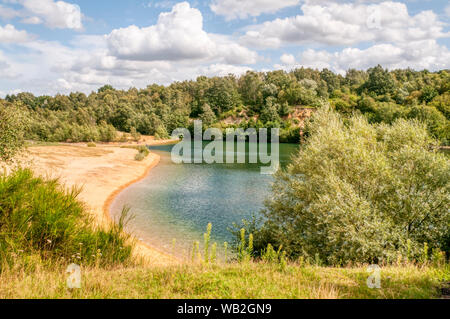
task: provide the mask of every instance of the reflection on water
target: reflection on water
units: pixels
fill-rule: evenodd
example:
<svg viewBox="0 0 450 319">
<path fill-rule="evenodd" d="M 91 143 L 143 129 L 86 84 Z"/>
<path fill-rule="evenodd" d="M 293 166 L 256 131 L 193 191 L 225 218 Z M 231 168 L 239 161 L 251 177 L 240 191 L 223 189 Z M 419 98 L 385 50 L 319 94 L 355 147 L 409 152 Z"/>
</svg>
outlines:
<svg viewBox="0 0 450 319">
<path fill-rule="evenodd" d="M 155 246 L 171 252 L 173 239 L 176 239 L 176 253 L 186 255 L 191 248 L 193 241 L 203 241 L 203 234 L 209 221 L 213 224 L 212 240 L 218 242 L 220 247 L 224 241 L 230 241 L 230 234 L 227 228 L 231 226 L 233 222 L 239 222 L 243 219 L 250 219 L 253 214 L 257 214 L 263 206 L 263 202 L 270 194 L 270 187 L 273 177 L 269 175 L 260 175 L 260 164 L 175 164 L 171 162 L 170 152 L 173 145 L 167 145 L 150 148 L 161 156 L 161 163 L 152 170 L 146 178 L 123 191 L 114 201 L 111 207 L 112 216 L 116 218 L 123 206 L 129 206 L 134 217 L 127 229 L 138 237 Z M 280 144 L 280 161 L 282 166 L 288 162 L 291 154 L 298 149 L 298 145 L 290 144 Z"/>
</svg>

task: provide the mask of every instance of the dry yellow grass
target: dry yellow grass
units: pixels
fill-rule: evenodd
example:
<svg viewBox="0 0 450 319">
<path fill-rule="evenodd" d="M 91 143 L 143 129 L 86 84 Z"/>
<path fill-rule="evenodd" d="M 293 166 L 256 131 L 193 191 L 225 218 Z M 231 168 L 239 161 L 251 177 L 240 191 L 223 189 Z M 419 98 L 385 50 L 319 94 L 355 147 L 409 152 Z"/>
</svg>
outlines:
<svg viewBox="0 0 450 319">
<path fill-rule="evenodd" d="M 440 287 L 444 281 L 449 279 L 448 269 L 436 269 L 428 267 L 404 266 L 383 268 L 381 272 L 381 289 L 368 289 L 366 282 L 368 275 L 366 267 L 344 268 L 330 268 L 310 266 L 302 267 L 291 263 L 282 271 L 278 265 L 256 263 L 234 264 L 220 265 L 192 265 L 157 267 L 139 266 L 107 270 L 92 268 L 82 270 L 82 289 L 67 290 L 65 268 L 48 270 L 39 267 L 33 271 L 5 271 L 0 277 L 0 298 L 49 298 L 53 299 L 82 298 L 168 299 L 189 298 L 229 298 L 233 299 L 248 298 L 258 299 L 267 298 L 309 299 L 370 298 L 441 298 Z"/>
</svg>

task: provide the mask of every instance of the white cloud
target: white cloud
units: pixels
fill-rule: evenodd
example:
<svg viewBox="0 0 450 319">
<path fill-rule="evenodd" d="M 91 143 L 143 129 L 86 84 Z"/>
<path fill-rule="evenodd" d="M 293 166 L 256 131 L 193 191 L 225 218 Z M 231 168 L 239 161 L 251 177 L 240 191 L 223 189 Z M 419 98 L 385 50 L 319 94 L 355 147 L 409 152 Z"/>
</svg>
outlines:
<svg viewBox="0 0 450 319">
<path fill-rule="evenodd" d="M 9 80 L 17 78 L 19 75 L 12 67 L 10 63 L 7 60 L 7 59 L 2 51 L 0 51 L 0 74 L 1 78 L 5 78 Z"/>
<path fill-rule="evenodd" d="M 105 35 L 76 35 L 68 44 L 34 39 L 24 31 L 19 31 L 13 25 L 0 26 L 0 42 L 8 43 L 0 53 L 0 92 L 13 92 L 20 87 L 37 94 L 51 94 L 78 91 L 88 93 L 107 83 L 121 89 L 132 87 L 145 87 L 150 83 L 168 84 L 173 82 L 194 79 L 201 75 L 209 76 L 246 73 L 249 66 L 261 60 L 257 53 L 236 42 L 231 36 L 208 33 L 204 30 L 202 13 L 185 2 L 174 6 L 170 12 L 162 13 L 155 25 L 141 28 L 136 26 L 115 30 Z M 248 31 L 247 36 L 268 46 L 277 47 L 283 45 L 311 43 L 318 44 L 337 44 L 342 47 L 326 50 L 317 45 L 310 49 L 305 49 L 297 55 L 284 53 L 275 67 L 287 69 L 302 66 L 318 68 L 328 68 L 343 74 L 349 68 L 365 69 L 380 64 L 389 68 L 406 68 L 437 70 L 450 67 L 450 53 L 446 46 L 438 44 L 437 38 L 444 36 L 442 24 L 432 12 L 426 11 L 413 16 L 409 15 L 405 7 L 396 3 L 376 3 L 375 7 L 387 10 L 380 20 L 380 28 L 366 21 L 364 15 L 370 6 L 366 4 L 327 4 L 309 1 L 304 7 L 302 18 L 277 19 L 268 23 L 273 30 L 263 25 L 255 26 Z M 23 9 L 15 17 L 27 22 L 44 23 L 50 26 L 48 15 Z M 58 3 L 53 1 L 45 0 L 44 3 Z M 359 43 L 369 41 L 363 46 Z M 16 47 L 20 50 L 10 50 Z"/>
<path fill-rule="evenodd" d="M 295 61 L 295 57 L 291 54 L 283 54 L 280 59 L 281 62 L 285 65 L 292 65 L 296 63 Z"/>
<path fill-rule="evenodd" d="M 32 17 L 28 17 L 21 20 L 22 23 L 29 24 L 41 24 L 42 22 L 42 20 L 38 17 L 34 16 Z"/>
<path fill-rule="evenodd" d="M 301 44 L 344 45 L 353 45 L 364 42 L 370 42 L 381 43 L 385 42 L 394 43 L 406 43 L 412 41 L 419 41 L 427 39 L 434 39 L 450 36 L 443 32 L 444 25 L 432 11 L 423 11 L 414 16 L 410 16 L 406 5 L 398 2 L 383 2 L 378 4 L 330 3 L 326 5 L 308 4 L 302 6 L 303 15 L 269 21 L 259 25 L 251 26 L 245 35 L 240 38 L 243 44 L 259 47 L 269 47 L 276 48 L 284 45 Z"/>
<path fill-rule="evenodd" d="M 169 9 L 175 5 L 176 3 L 176 1 L 164 0 L 155 2 L 150 1 L 147 5 L 147 7 L 152 8 L 150 7 L 158 8 Z"/>
<path fill-rule="evenodd" d="M 167 84 L 188 79 L 194 79 L 201 75 L 216 76 L 214 75 L 241 74 L 250 69 L 242 64 L 254 64 L 259 58 L 257 53 L 238 44 L 228 36 L 208 33 L 203 30 L 203 21 L 201 13 L 196 9 L 191 8 L 188 3 L 181 3 L 174 6 L 171 12 L 161 14 L 156 25 L 146 28 L 130 27 L 113 31 L 107 35 L 76 35 L 66 46 L 56 41 L 35 40 L 19 44 L 24 49 L 13 53 L 9 51 L 0 62 L 0 73 L 6 72 L 17 75 L 13 82 L 0 77 L 0 87 L 3 92 L 10 92 L 18 87 L 37 94 L 47 94 L 66 93 L 74 91 L 90 92 L 107 83 L 121 89 L 132 87 L 144 87 L 152 83 Z"/>
<path fill-rule="evenodd" d="M 11 8 L 0 5 L 0 18 L 8 20 L 12 19 L 20 15 L 20 14 L 18 11 Z"/>
<path fill-rule="evenodd" d="M 8 74 L 12 71 L 17 75 L 14 81 L 9 81 L 0 77 L 0 86 L 3 92 L 10 92 L 15 88 L 20 87 L 36 94 L 45 94 L 68 93 L 74 91 L 81 91 L 87 93 L 109 83 L 120 89 L 127 89 L 131 87 L 143 88 L 152 83 L 169 84 L 175 81 L 194 79 L 201 75 L 214 76 L 221 76 L 229 74 L 241 74 L 250 69 L 249 67 L 209 61 L 194 63 L 190 60 L 184 61 L 139 61 L 123 60 L 109 54 L 107 45 L 106 36 L 94 36 L 80 35 L 73 40 L 70 46 L 63 45 L 57 42 L 41 41 L 36 41 L 20 44 L 27 50 L 18 54 L 6 56 L 4 60 L 0 58 L 0 74 L 3 73 L 2 62 L 9 68 Z"/>
<path fill-rule="evenodd" d="M 21 10 L 0 6 L 0 17 L 10 19 L 17 17 L 22 17 L 21 22 L 29 24 L 37 24 L 42 23 L 51 28 L 69 29 L 80 30 L 83 28 L 82 21 L 82 14 L 79 6 L 77 5 L 62 1 L 46 0 L 7 0 L 8 3 L 20 4 L 23 8 Z"/>
<path fill-rule="evenodd" d="M 447 47 L 441 46 L 434 40 L 424 40 L 406 44 L 401 46 L 397 46 L 390 44 L 377 44 L 366 49 L 352 48 L 347 48 L 341 51 L 331 53 L 324 50 L 319 50 L 307 49 L 300 54 L 297 60 L 293 60 L 280 59 L 282 63 L 280 67 L 287 69 L 299 67 L 308 67 L 320 69 L 327 68 L 339 73 L 343 74 L 349 69 L 366 69 L 380 64 L 388 69 L 411 68 L 419 70 L 427 69 L 432 71 L 450 68 L 450 52 Z"/>
<path fill-rule="evenodd" d="M 245 73 L 250 70 L 251 70 L 251 68 L 244 66 L 239 66 L 223 64 L 212 64 L 207 66 L 200 68 L 199 73 L 199 75 L 212 76 L 227 76 L 228 74 L 241 75 Z"/>
<path fill-rule="evenodd" d="M 445 12 L 446 16 L 449 17 L 450 17 L 450 5 L 448 5 L 447 7 L 446 5 Z"/>
<path fill-rule="evenodd" d="M 26 31 L 22 30 L 17 30 L 13 25 L 9 24 L 8 24 L 4 26 L 4 27 L 0 26 L 0 43 L 19 43 L 28 41 L 32 38 L 31 37 Z"/>
<path fill-rule="evenodd" d="M 274 13 L 281 9 L 299 4 L 300 0 L 253 0 L 249 1 L 235 0 L 214 0 L 210 6 L 211 10 L 218 15 L 225 16 L 226 20 L 238 19 L 245 19 L 249 17 L 255 17 L 260 15 L 264 13 Z"/>
<path fill-rule="evenodd" d="M 232 41 L 227 37 L 207 33 L 203 29 L 203 18 L 200 11 L 190 7 L 189 3 L 184 2 L 174 5 L 171 12 L 160 13 L 157 25 L 141 28 L 133 25 L 128 27 L 114 30 L 106 37 L 110 54 L 124 60 L 145 61 L 158 61 L 162 60 L 169 61 L 196 60 L 217 60 L 222 63 L 233 64 L 250 64 L 255 63 L 258 57 L 256 53 Z"/>
<path fill-rule="evenodd" d="M 52 28 L 62 28 L 75 29 L 77 30 L 82 29 L 82 14 L 79 6 L 75 4 L 71 4 L 63 1 L 43 0 L 38 1 L 34 0 L 20 0 L 25 9 L 37 16 L 43 19 L 46 25 Z"/>
</svg>

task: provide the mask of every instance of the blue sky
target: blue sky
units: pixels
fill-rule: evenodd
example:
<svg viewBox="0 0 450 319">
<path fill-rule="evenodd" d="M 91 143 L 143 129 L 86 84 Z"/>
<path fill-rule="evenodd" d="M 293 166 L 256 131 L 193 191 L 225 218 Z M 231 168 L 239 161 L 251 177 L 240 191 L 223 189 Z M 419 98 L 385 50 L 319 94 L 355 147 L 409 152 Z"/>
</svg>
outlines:
<svg viewBox="0 0 450 319">
<path fill-rule="evenodd" d="M 447 1 L 397 1 L 389 2 L 365 0 L 334 1 L 330 0 L 236 0 L 156 1 L 134 0 L 129 1 L 87 0 L 0 0 L 0 95 L 28 91 L 37 94 L 52 94 L 74 91 L 90 92 L 105 84 L 111 84 L 117 88 L 142 87 L 152 83 L 168 84 L 172 82 L 195 78 L 200 75 L 210 76 L 243 73 L 249 70 L 291 69 L 298 67 L 328 68 L 343 75 L 348 68 L 366 69 L 379 63 L 390 69 L 410 67 L 416 69 L 440 70 L 450 67 L 450 6 Z"/>
</svg>

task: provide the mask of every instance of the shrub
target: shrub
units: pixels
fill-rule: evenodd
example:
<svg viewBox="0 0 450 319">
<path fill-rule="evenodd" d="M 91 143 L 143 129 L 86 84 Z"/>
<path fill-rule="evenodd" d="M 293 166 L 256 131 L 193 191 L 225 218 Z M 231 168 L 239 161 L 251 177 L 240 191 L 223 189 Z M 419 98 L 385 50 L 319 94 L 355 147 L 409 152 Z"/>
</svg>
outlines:
<svg viewBox="0 0 450 319">
<path fill-rule="evenodd" d="M 89 142 L 88 144 L 87 142 L 87 147 L 93 147 L 91 148 L 96 147 L 96 144 L 93 142 Z"/>
<path fill-rule="evenodd" d="M 137 142 L 141 139 L 141 134 L 137 132 L 136 128 L 134 127 L 133 126 L 130 130 L 130 134 L 133 140 Z"/>
<path fill-rule="evenodd" d="M 431 150 L 430 145 L 436 142 L 429 137 L 426 128 L 414 121 L 398 120 L 391 126 L 386 124 L 371 126 L 363 116 L 352 116 L 346 126 L 338 114 L 327 108 L 323 108 L 312 117 L 309 129 L 311 135 L 287 169 L 279 173 L 273 186 L 273 198 L 267 201 L 264 213 L 266 220 L 259 234 L 268 234 L 292 256 L 316 257 L 329 264 L 337 264 L 349 262 L 370 262 L 394 260 L 399 252 L 406 257 L 408 248 L 411 255 L 416 261 L 422 257 L 425 242 L 430 249 L 444 247 L 449 228 L 449 204 L 450 170 L 449 159 L 445 155 Z"/>
<path fill-rule="evenodd" d="M 94 228 L 92 218 L 82 203 L 77 200 L 80 189 L 65 190 L 56 179 L 48 180 L 34 176 L 30 169 L 18 169 L 7 176 L 0 177 L 0 237 L 0 268 L 13 263 L 15 255 L 22 251 L 23 257 L 37 255 L 49 263 L 63 259 L 68 263 L 73 262 L 86 265 L 92 264 L 106 266 L 127 262 L 131 255 L 131 247 L 125 243 L 129 237 L 122 231 L 126 222 L 127 210 L 124 211 L 118 224 L 107 230 Z"/>
<path fill-rule="evenodd" d="M 10 107 L 5 107 L 0 104 L 0 161 L 9 161 L 23 148 L 24 144 L 24 131 L 26 128 L 26 123 L 24 115 L 21 110 Z"/>
<path fill-rule="evenodd" d="M 150 153 L 149 149 L 145 146 L 141 145 L 140 146 L 132 147 L 138 150 L 138 154 L 136 154 L 135 159 L 135 160 L 140 161 L 144 160 Z"/>
<path fill-rule="evenodd" d="M 135 156 L 135 160 L 138 161 L 142 161 L 144 160 L 146 156 L 142 153 L 137 153 Z"/>
<path fill-rule="evenodd" d="M 169 133 L 168 134 L 167 130 L 164 125 L 159 125 L 156 130 L 155 133 L 155 137 L 157 140 L 161 140 L 168 139 L 170 138 Z"/>
</svg>

